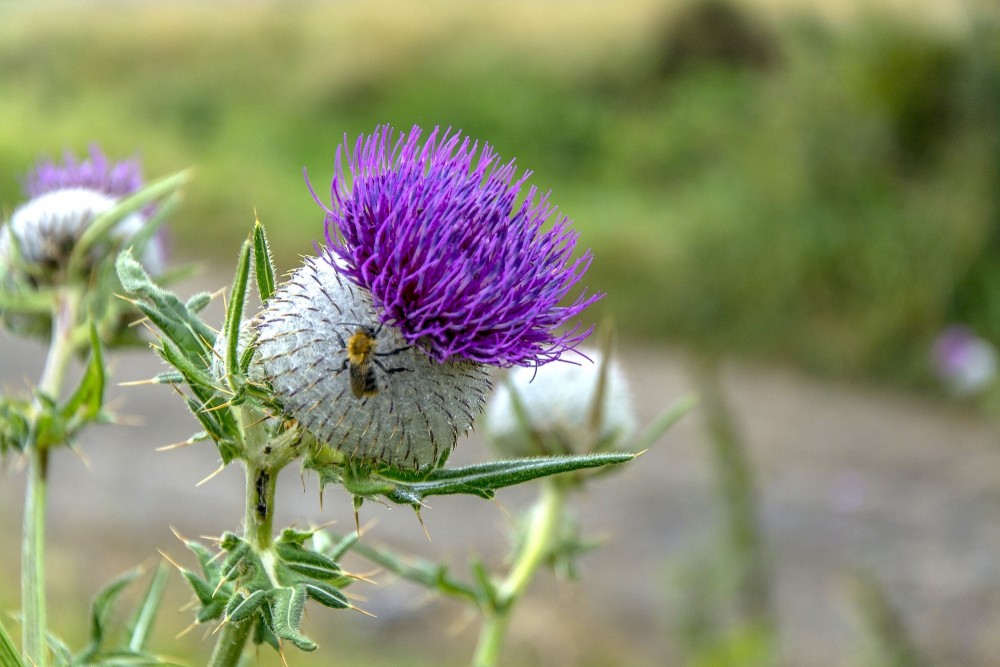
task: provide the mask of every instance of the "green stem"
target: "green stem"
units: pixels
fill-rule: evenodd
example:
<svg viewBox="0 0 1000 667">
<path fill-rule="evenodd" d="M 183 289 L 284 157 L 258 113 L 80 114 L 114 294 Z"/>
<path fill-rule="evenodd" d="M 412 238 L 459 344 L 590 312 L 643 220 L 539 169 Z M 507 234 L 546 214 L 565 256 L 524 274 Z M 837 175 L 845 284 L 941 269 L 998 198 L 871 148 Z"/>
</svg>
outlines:
<svg viewBox="0 0 1000 667">
<path fill-rule="evenodd" d="M 24 618 L 22 629 L 22 644 L 24 656 L 29 663 L 41 667 L 47 664 L 47 655 L 45 639 L 46 629 L 46 619 L 44 545 L 46 502 L 46 482 L 48 462 L 48 449 L 33 446 L 28 453 L 28 473 L 23 520 L 22 561 L 22 613 Z"/>
<path fill-rule="evenodd" d="M 256 424 L 246 429 L 246 497 L 244 538 L 258 554 L 265 555 L 273 547 L 273 525 L 275 492 L 278 473 L 287 462 L 284 457 L 275 457 L 271 447 L 267 445 L 267 433 L 259 416 L 251 411 L 243 415 L 244 423 Z M 238 664 L 254 624 L 250 621 L 238 624 L 226 622 L 223 626 L 209 662 L 209 667 L 232 667 Z"/>
<path fill-rule="evenodd" d="M 50 443 L 40 443 L 37 422 L 32 431 L 28 449 L 28 471 L 23 520 L 21 585 L 23 622 L 22 631 L 22 650 L 27 661 L 36 667 L 46 667 L 48 658 L 46 639 L 47 628 L 45 590 L 45 533 L 47 490 L 47 476 L 49 464 L 48 447 Z M 73 336 L 77 321 L 80 297 L 76 291 L 67 290 L 58 294 L 53 313 L 50 347 L 38 388 L 40 393 L 58 401 L 67 367 L 73 353 Z M 42 405 L 36 400 L 36 420 L 41 417 Z"/>
<path fill-rule="evenodd" d="M 722 501 L 726 524 L 726 539 L 739 561 L 738 598 L 741 614 L 746 621 L 772 633 L 775 623 L 769 571 L 764 542 L 757 518 L 758 502 L 753 470 L 746 448 L 724 394 L 717 359 L 705 354 L 697 360 L 697 379 L 703 398 L 703 409 L 716 476 L 717 492 Z"/>
<path fill-rule="evenodd" d="M 552 543 L 560 522 L 565 505 L 566 487 L 557 479 L 551 479 L 544 482 L 542 493 L 532 510 L 531 520 L 525 541 L 509 574 L 497 587 L 494 605 L 488 608 L 484 625 L 480 633 L 473 661 L 474 667 L 491 667 L 497 664 L 502 646 L 510 621 L 514 607 L 532 580 L 537 569 L 551 553 Z"/>
</svg>

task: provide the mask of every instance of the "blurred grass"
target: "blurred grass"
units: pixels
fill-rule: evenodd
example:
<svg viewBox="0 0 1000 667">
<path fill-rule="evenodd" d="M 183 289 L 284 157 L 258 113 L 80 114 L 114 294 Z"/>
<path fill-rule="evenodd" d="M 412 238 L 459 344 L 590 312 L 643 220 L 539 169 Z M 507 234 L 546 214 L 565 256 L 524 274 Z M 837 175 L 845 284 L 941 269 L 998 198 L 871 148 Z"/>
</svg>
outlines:
<svg viewBox="0 0 1000 667">
<path fill-rule="evenodd" d="M 21 197 L 16 179 L 42 154 L 54 156 L 96 140 L 112 155 L 142 154 L 151 177 L 195 163 L 199 169 L 187 203 L 172 228 L 183 255 L 217 259 L 225 276 L 256 209 L 271 232 L 279 263 L 286 270 L 322 236 L 322 218 L 302 179 L 303 167 L 323 197 L 337 143 L 382 123 L 456 126 L 518 160 L 580 229 L 582 245 L 596 250 L 587 285 L 609 292 L 590 317 L 613 316 L 623 334 L 793 362 L 817 372 L 917 384 L 928 380 L 926 352 L 930 339 L 949 321 L 968 321 L 988 336 L 1000 332 L 1000 28 L 987 14 L 937 27 L 894 13 L 830 23 L 796 12 L 723 9 L 724 32 L 715 3 L 617 3 L 318 3 L 230 5 L 153 4 L 0 6 L 0 208 L 9 213 Z"/>
</svg>

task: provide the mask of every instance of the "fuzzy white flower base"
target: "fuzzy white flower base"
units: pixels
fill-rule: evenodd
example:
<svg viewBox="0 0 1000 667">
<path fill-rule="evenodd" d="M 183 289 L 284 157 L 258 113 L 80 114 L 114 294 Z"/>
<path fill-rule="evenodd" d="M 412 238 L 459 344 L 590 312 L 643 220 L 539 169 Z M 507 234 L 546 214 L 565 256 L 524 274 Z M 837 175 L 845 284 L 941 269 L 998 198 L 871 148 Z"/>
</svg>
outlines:
<svg viewBox="0 0 1000 667">
<path fill-rule="evenodd" d="M 458 436 L 467 432 L 482 409 L 490 379 L 484 366 L 469 362 L 435 363 L 416 346 L 408 347 L 394 327 L 380 325 L 369 294 L 349 281 L 323 259 L 307 258 L 304 265 L 291 274 L 289 280 L 280 286 L 253 323 L 259 337 L 257 360 L 285 411 L 310 431 L 319 441 L 331 445 L 352 459 L 415 470 L 435 463 L 455 446 Z M 352 387 L 346 345 L 352 335 L 365 328 L 376 335 L 375 355 L 371 361 L 375 393 L 357 398 Z"/>
</svg>

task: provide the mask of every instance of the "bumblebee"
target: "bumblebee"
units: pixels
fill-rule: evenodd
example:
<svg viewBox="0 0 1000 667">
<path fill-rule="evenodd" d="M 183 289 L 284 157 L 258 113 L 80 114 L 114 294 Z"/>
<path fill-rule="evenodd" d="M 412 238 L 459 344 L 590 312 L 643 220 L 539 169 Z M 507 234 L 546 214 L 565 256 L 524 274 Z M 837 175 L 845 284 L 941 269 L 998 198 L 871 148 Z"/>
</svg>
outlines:
<svg viewBox="0 0 1000 667">
<path fill-rule="evenodd" d="M 387 352 L 376 352 L 377 336 L 382 327 L 375 329 L 359 324 L 357 330 L 346 340 L 345 347 L 347 356 L 340 370 L 348 369 L 351 389 L 355 397 L 360 399 L 378 394 L 379 388 L 376 376 L 376 367 L 387 374 L 391 374 L 410 370 L 406 368 L 387 368 L 377 357 L 391 356 L 410 349 L 410 347 L 403 347 Z"/>
</svg>

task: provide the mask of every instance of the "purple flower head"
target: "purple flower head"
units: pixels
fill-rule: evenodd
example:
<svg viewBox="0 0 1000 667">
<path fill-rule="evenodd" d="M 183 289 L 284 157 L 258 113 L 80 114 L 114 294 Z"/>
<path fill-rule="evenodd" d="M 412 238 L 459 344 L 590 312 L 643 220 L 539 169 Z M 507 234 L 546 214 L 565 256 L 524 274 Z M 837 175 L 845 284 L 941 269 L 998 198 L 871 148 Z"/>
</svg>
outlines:
<svg viewBox="0 0 1000 667">
<path fill-rule="evenodd" d="M 139 161 L 135 158 L 112 163 L 95 144 L 89 147 L 89 158 L 79 160 L 67 149 L 62 164 L 47 160 L 38 163 L 27 175 L 24 185 L 24 191 L 29 198 L 34 198 L 49 192 L 71 188 L 87 188 L 119 199 L 135 192 L 141 188 L 144 182 Z"/>
<path fill-rule="evenodd" d="M 604 294 L 579 295 L 570 306 L 559 305 L 590 265 L 590 251 L 575 259 L 571 258 L 578 235 L 569 229 L 570 222 L 533 186 L 521 193 L 530 171 L 517 176 L 513 161 L 504 165 L 488 143 L 482 146 L 457 132 L 433 130 L 422 143 L 420 127 L 396 135 L 390 126 L 381 126 L 370 136 L 359 137 L 352 150 L 348 142 L 338 149 L 325 225 L 328 260 L 353 282 L 369 291 L 382 322 L 396 327 L 409 345 L 418 345 L 437 362 L 460 359 L 498 366 L 536 366 L 558 359 L 590 334 L 577 324 L 566 331 L 558 331 Z M 555 216 L 554 224 L 546 231 L 542 227 Z M 346 153 L 347 173 L 342 169 Z"/>
<path fill-rule="evenodd" d="M 0 271 L 10 278 L 15 266 L 22 273 L 27 272 L 34 283 L 63 278 L 57 275 L 64 268 L 77 243 L 96 219 L 113 208 L 124 198 L 140 190 L 144 185 L 140 163 L 136 158 L 116 162 L 110 161 L 96 145 L 91 145 L 88 156 L 80 160 L 67 150 L 62 161 L 41 160 L 24 177 L 22 186 L 29 199 L 14 210 L 10 217 L 0 228 L 0 270 L 9 265 L 11 271 Z M 156 204 L 149 204 L 141 210 L 124 217 L 111 231 L 112 247 L 105 243 L 94 246 L 90 251 L 91 268 L 104 256 L 116 253 L 118 248 L 128 244 L 145 227 L 156 210 Z M 142 250 L 142 261 L 148 271 L 157 275 L 164 270 L 168 245 L 165 227 L 160 227 Z"/>
</svg>

